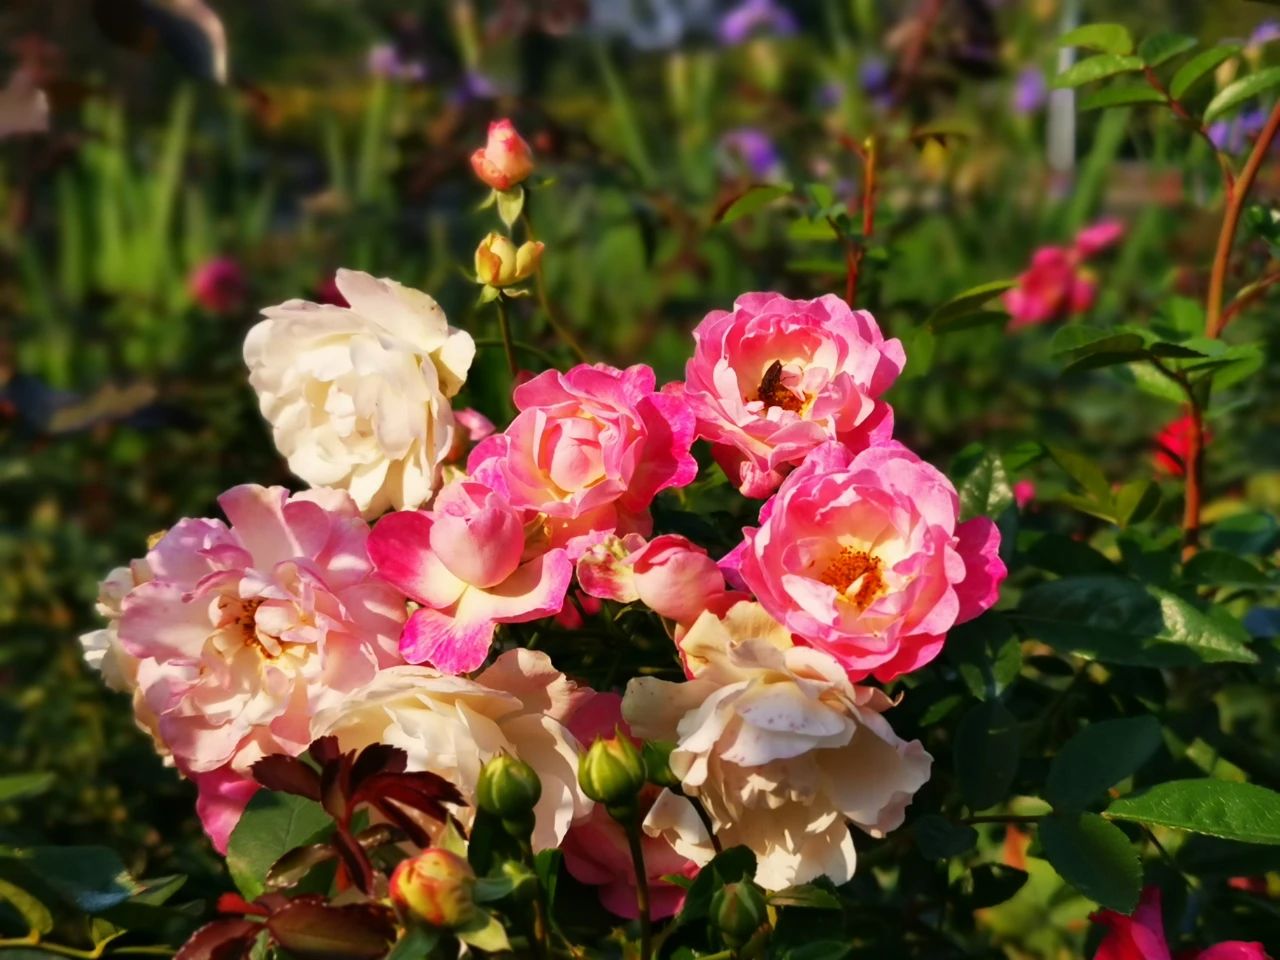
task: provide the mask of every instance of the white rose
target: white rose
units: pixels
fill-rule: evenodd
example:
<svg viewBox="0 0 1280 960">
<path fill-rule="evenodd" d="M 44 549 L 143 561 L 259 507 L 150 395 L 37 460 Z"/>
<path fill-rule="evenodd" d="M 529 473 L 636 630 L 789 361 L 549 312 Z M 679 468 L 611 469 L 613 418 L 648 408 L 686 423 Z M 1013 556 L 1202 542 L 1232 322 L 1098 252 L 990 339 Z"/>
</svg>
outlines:
<svg viewBox="0 0 1280 960">
<path fill-rule="evenodd" d="M 293 300 L 263 310 L 264 319 L 249 331 L 244 344 L 244 356 L 263 416 L 270 422 L 277 447 L 288 460 L 291 471 L 312 485 L 346 489 L 367 518 L 390 509 L 415 508 L 427 500 L 437 486 L 441 464 L 454 443 L 455 421 L 448 401 L 462 387 L 476 350 L 470 334 L 449 326 L 440 305 L 424 293 L 356 271 L 338 270 L 335 281 L 350 308 Z"/>
<path fill-rule="evenodd" d="M 816 649 L 794 646 L 789 632 L 771 619 L 758 604 L 742 601 L 721 617 L 704 612 L 679 642 L 692 678 L 683 684 L 642 677 L 629 682 L 623 702 L 623 716 L 638 737 L 676 741 L 670 764 L 685 792 L 703 805 L 724 848 L 745 843 L 758 857 L 757 883 L 775 891 L 825 875 L 840 884 L 853 877 L 856 859 L 849 822 L 877 837 L 901 825 L 912 796 L 928 780 L 932 759 L 918 741 L 900 741 L 880 713 L 892 704 L 883 691 L 853 685 L 833 657 Z M 711 845 L 689 801 L 667 791 L 651 811 L 644 825 L 649 834 L 666 836 L 680 853 L 704 864 L 711 857 Z"/>
<path fill-rule="evenodd" d="M 474 816 L 475 789 L 482 765 L 504 751 L 530 765 L 541 779 L 541 797 L 535 808 L 534 849 L 557 848 L 572 822 L 588 813 L 592 806 L 577 787 L 577 765 L 581 747 L 562 722 L 581 694 L 575 686 L 556 670 L 545 654 L 518 648 L 505 653 L 474 679 L 444 674 L 427 667 L 405 666 L 382 669 L 370 683 L 348 695 L 343 703 L 319 712 L 312 722 L 312 736 L 335 735 L 344 751 L 380 742 L 406 750 L 409 770 L 434 772 L 458 787 L 470 806 L 458 813 L 466 827 Z"/>
</svg>

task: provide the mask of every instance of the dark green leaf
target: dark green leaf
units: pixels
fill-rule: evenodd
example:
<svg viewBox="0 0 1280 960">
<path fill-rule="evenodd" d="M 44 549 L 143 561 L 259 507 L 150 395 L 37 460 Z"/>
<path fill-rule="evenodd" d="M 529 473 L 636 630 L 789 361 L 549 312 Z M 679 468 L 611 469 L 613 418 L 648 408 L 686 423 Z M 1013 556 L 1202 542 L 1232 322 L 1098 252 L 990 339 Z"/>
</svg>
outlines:
<svg viewBox="0 0 1280 960">
<path fill-rule="evenodd" d="M 975 847 L 978 839 L 978 833 L 972 826 L 954 823 L 945 817 L 935 814 L 929 814 L 916 821 L 912 828 L 912 832 L 921 855 L 927 859 L 936 860 L 943 860 L 962 855 Z"/>
<path fill-rule="evenodd" d="M 294 848 L 279 858 L 268 870 L 265 877 L 265 887 L 269 890 L 277 890 L 293 887 L 304 879 L 313 868 L 338 856 L 337 848 L 328 843 L 315 843 Z"/>
<path fill-rule="evenodd" d="M 1216 550 L 1202 550 L 1186 562 L 1183 572 L 1184 578 L 1190 583 L 1202 585 L 1221 585 L 1244 586 L 1263 584 L 1267 582 L 1265 576 L 1253 565 L 1246 560 L 1232 553 Z"/>
<path fill-rule="evenodd" d="M 1066 578 L 1033 586 L 1024 593 L 1016 615 L 1032 635 L 1057 649 L 1111 663 L 1156 667 L 1181 666 L 1220 662 L 1255 663 L 1258 657 L 1247 647 L 1248 635 L 1238 623 L 1209 617 L 1182 598 L 1161 589 L 1119 577 L 1083 576 Z"/>
<path fill-rule="evenodd" d="M 1151 516 L 1160 504 L 1161 496 L 1158 485 L 1149 480 L 1138 480 L 1125 484 L 1114 495 L 1115 516 L 1120 527 L 1141 522 Z"/>
<path fill-rule="evenodd" d="M 56 847 L 49 846 L 0 850 L 0 858 L 14 860 L 53 890 L 69 904 L 86 913 L 96 914 L 125 901 L 141 892 L 141 888 L 128 872 L 117 854 L 106 847 Z"/>
<path fill-rule="evenodd" d="M 55 774 L 48 772 L 34 772 L 0 777 L 0 803 L 10 803 L 46 793 L 55 783 Z"/>
<path fill-rule="evenodd" d="M 1090 458 L 1058 446 L 1050 446 L 1049 451 L 1052 458 L 1096 501 L 1103 504 L 1111 504 L 1111 487 L 1100 467 Z"/>
<path fill-rule="evenodd" d="M 423 960 L 430 955 L 441 937 L 437 930 L 418 924 L 407 926 L 404 934 L 387 955 L 385 960 Z"/>
<path fill-rule="evenodd" d="M 1086 813 L 1071 817 L 1051 816 L 1040 823 L 1038 836 L 1046 858 L 1062 878 L 1087 897 L 1103 906 L 1125 914 L 1131 913 L 1137 904 L 1142 884 L 1142 867 L 1136 851 L 1124 832 L 1098 815 Z"/>
<path fill-rule="evenodd" d="M 1130 776 L 1160 748 L 1162 741 L 1160 724 L 1153 716 L 1093 722 L 1075 734 L 1053 758 L 1047 780 L 1045 797 L 1060 811 L 1074 812 L 1081 810 L 1111 787 Z"/>
<path fill-rule="evenodd" d="M 999 455 L 987 451 L 960 482 L 957 487 L 961 508 L 961 518 L 965 520 L 978 516 L 996 517 L 1015 502 L 1007 473 Z"/>
<path fill-rule="evenodd" d="M 791 193 L 793 188 L 790 184 L 762 184 L 752 186 L 733 200 L 719 212 L 716 218 L 719 223 L 729 223 L 755 212 L 773 201 Z"/>
<path fill-rule="evenodd" d="M 935 331 L 960 317 L 978 312 L 988 303 L 1004 292 L 1015 286 L 1017 281 L 1013 279 L 988 282 L 965 290 L 951 298 L 935 309 L 928 319 L 926 324 Z"/>
<path fill-rule="evenodd" d="M 1007 796 L 1017 770 L 1020 747 L 1020 737 L 1016 720 L 1000 702 L 992 700 L 979 704 L 966 713 L 958 725 L 953 748 L 953 763 L 962 794 L 969 807 L 975 811 L 993 806 Z"/>
<path fill-rule="evenodd" d="M 957 671 L 969 692 L 977 699 L 985 700 L 1000 696 L 1017 677 L 1021 668 L 1021 647 L 1018 639 L 1004 618 L 998 614 L 991 612 L 953 629 L 948 636 L 944 651 L 947 660 Z"/>
<path fill-rule="evenodd" d="M 769 895 L 768 902 L 775 907 L 786 907 L 829 910 L 839 910 L 843 906 L 837 896 L 829 890 L 813 883 L 808 883 L 789 888 Z"/>
<path fill-rule="evenodd" d="M 952 886 L 959 897 L 963 899 L 965 910 L 976 910 L 994 906 L 1010 899 L 1026 884 L 1029 875 L 1025 872 L 1002 864 L 984 863 L 977 866 L 960 877 Z"/>
<path fill-rule="evenodd" d="M 1056 76 L 1053 80 L 1052 86 L 1060 88 L 1071 88 L 1121 73 L 1140 71 L 1144 66 L 1143 60 L 1138 56 L 1103 53 L 1080 60 Z"/>
<path fill-rule="evenodd" d="M 757 866 L 755 854 L 746 846 L 736 846 L 719 853 L 698 872 L 689 890 L 679 917 L 681 924 L 702 919 L 708 916 L 711 900 L 717 890 L 727 883 L 736 882 L 746 877 L 754 877 Z"/>
<path fill-rule="evenodd" d="M 1172 97 L 1179 99 L 1200 79 L 1213 71 L 1222 63 L 1240 53 L 1240 47 L 1235 45 L 1221 45 L 1204 50 L 1189 59 L 1175 72 L 1169 86 L 1169 91 Z"/>
<path fill-rule="evenodd" d="M 1280 845 L 1280 794 L 1257 785 L 1213 779 L 1194 779 L 1162 783 L 1140 793 L 1114 800 L 1104 813 L 1109 818 L 1171 828 L 1255 844 Z"/>
<path fill-rule="evenodd" d="M 1198 42 L 1194 37 L 1172 33 L 1156 33 L 1143 38 L 1138 47 L 1138 54 L 1148 66 L 1155 67 L 1195 47 Z"/>
<path fill-rule="evenodd" d="M 1251 512 L 1231 516 L 1217 522 L 1210 531 L 1210 540 L 1214 547 L 1231 553 L 1247 555 L 1265 555 L 1275 549 L 1280 540 L 1280 526 L 1271 514 L 1260 512 Z"/>
<path fill-rule="evenodd" d="M 287 853 L 300 846 L 318 842 L 332 825 L 331 819 L 317 803 L 302 797 L 263 790 L 254 795 L 228 841 L 227 864 L 233 880 L 243 896 L 251 900 L 265 892 L 267 871 Z"/>
<path fill-rule="evenodd" d="M 1093 49 L 1108 53 L 1124 55 L 1132 53 L 1134 48 L 1132 38 L 1127 28 L 1120 24 L 1112 23 L 1095 23 L 1081 26 L 1062 36 L 1058 42 L 1060 46 L 1075 46 Z"/>
<path fill-rule="evenodd" d="M 1078 102 L 1078 110 L 1083 113 L 1103 109 L 1144 104 L 1159 104 L 1165 102 L 1165 98 L 1160 92 L 1142 81 L 1120 81 L 1083 95 Z"/>
<path fill-rule="evenodd" d="M 1207 123 L 1251 99 L 1280 85 L 1280 67 L 1271 67 L 1237 80 L 1227 86 L 1217 93 L 1206 108 L 1202 119 Z"/>
</svg>

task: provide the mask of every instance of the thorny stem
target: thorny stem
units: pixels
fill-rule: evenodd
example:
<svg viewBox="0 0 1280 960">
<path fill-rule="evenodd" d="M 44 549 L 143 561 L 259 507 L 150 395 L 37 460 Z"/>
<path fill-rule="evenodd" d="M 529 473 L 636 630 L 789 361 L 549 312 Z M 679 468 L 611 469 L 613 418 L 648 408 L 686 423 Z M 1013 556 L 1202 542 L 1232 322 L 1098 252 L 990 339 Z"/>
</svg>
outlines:
<svg viewBox="0 0 1280 960">
<path fill-rule="evenodd" d="M 511 332 L 505 295 L 500 292 L 494 301 L 497 309 L 502 342 L 506 356 L 511 377 L 514 382 L 518 375 L 519 370 L 516 359 L 514 345 Z"/>
<path fill-rule="evenodd" d="M 640 928 L 640 960 L 650 960 L 652 953 L 652 927 L 648 881 L 642 845 L 639 817 L 635 812 L 631 812 L 623 824 L 627 837 L 636 878 L 636 897 Z"/>
<path fill-rule="evenodd" d="M 877 186 L 877 172 L 878 153 L 875 137 L 868 137 L 861 148 L 854 146 L 854 150 L 862 160 L 863 174 L 861 201 L 861 237 L 858 242 L 847 238 L 845 251 L 846 269 L 845 300 L 852 309 L 857 295 L 861 264 L 865 254 L 867 244 L 874 229 L 875 197 Z M 833 227 L 839 232 L 833 219 L 827 218 Z"/>
<path fill-rule="evenodd" d="M 551 305 L 546 289 L 541 262 L 535 269 L 535 290 L 540 305 L 550 325 L 555 333 L 574 354 L 580 362 L 589 363 L 590 359 L 585 350 L 567 326 L 562 323 Z M 521 209 L 520 218 L 527 240 L 537 242 L 531 220 L 526 209 Z"/>
<path fill-rule="evenodd" d="M 1229 186 L 1226 207 L 1211 269 L 1206 302 L 1206 336 L 1213 340 L 1219 337 L 1231 315 L 1223 310 L 1226 278 L 1231 251 L 1245 202 L 1273 141 L 1280 130 L 1280 103 L 1276 103 L 1238 178 Z M 1202 499 L 1204 433 L 1202 401 L 1189 391 L 1189 429 L 1186 455 L 1184 459 L 1186 489 L 1183 523 L 1184 536 L 1183 559 L 1188 559 L 1198 548 Z"/>
</svg>

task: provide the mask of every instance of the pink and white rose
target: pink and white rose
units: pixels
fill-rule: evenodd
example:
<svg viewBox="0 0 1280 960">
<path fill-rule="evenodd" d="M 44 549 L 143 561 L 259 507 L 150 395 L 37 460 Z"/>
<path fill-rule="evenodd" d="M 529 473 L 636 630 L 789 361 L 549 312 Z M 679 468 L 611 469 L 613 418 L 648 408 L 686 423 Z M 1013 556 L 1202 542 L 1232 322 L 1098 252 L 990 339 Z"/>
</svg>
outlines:
<svg viewBox="0 0 1280 960">
<path fill-rule="evenodd" d="M 789 631 L 753 602 L 737 602 L 722 616 L 704 612 L 678 643 L 691 678 L 681 683 L 643 677 L 630 680 L 623 701 L 623 715 L 638 737 L 676 741 L 669 762 L 685 793 L 702 804 L 723 847 L 746 844 L 757 856 L 756 882 L 771 891 L 825 876 L 839 885 L 853 877 L 857 861 L 849 823 L 879 838 L 901 825 L 912 796 L 929 778 L 932 759 L 918 741 L 902 742 L 881 715 L 892 703 L 882 691 L 852 684 L 840 663 L 826 652 L 796 645 Z M 713 847 L 689 799 L 665 790 L 645 818 L 645 831 L 670 838 L 675 850 L 701 864 L 711 859 Z"/>
<path fill-rule="evenodd" d="M 679 534 L 665 534 L 646 541 L 636 533 L 622 537 L 611 537 L 594 546 L 577 561 L 576 572 L 584 591 L 593 596 L 625 603 L 638 600 L 661 616 L 681 624 L 691 624 L 715 598 L 725 593 L 727 589 L 722 572 L 706 550 Z"/>
<path fill-rule="evenodd" d="M 686 368 L 685 394 L 697 417 L 698 435 L 710 441 L 715 458 L 743 495 L 763 498 L 775 490 L 786 473 L 818 445 L 836 439 L 857 450 L 893 433 L 892 409 L 881 398 L 905 366 L 905 354 L 899 340 L 885 338 L 871 313 L 851 310 L 841 298 L 830 294 L 813 300 L 794 300 L 775 293 L 750 293 L 737 298 L 731 311 L 710 312 L 694 331 L 695 351 Z"/>
<path fill-rule="evenodd" d="M 568 547 L 573 558 L 610 533 L 650 532 L 649 505 L 658 492 L 690 483 L 698 469 L 690 450 L 694 433 L 694 418 L 682 398 L 655 391 L 654 370 L 643 364 L 622 370 L 604 364 L 580 365 L 565 372 L 546 371 L 517 387 L 512 395 L 519 413 L 506 431 L 480 442 L 468 461 L 470 474 L 508 496 L 514 507 L 545 515 L 554 545 Z"/>
<path fill-rule="evenodd" d="M 248 774 L 251 764 L 268 753 L 299 754 L 311 742 L 310 716 L 372 679 L 380 669 L 402 662 L 396 644 L 406 612 L 400 595 L 376 576 L 365 549 L 369 530 L 349 496 L 336 490 L 315 490 L 291 496 L 286 489 L 244 485 L 229 490 L 218 499 L 229 523 L 214 519 L 183 519 L 162 537 L 144 558 L 149 578 L 125 592 L 115 626 L 121 651 L 136 662 L 134 680 L 142 701 L 138 716 L 153 716 L 156 736 L 171 753 L 178 768 L 198 784 L 205 827 L 221 850 L 253 786 Z"/>
<path fill-rule="evenodd" d="M 959 522 L 959 500 L 953 484 L 939 471 L 894 441 L 857 453 L 835 442 L 816 449 L 761 509 L 759 528 L 746 528 L 744 542 L 721 562 L 729 574 L 753 593 L 768 612 L 807 643 L 836 657 L 855 681 L 871 675 L 885 682 L 923 666 L 939 655 L 948 631 L 993 606 L 1007 571 L 999 556 L 999 530 L 985 516 Z"/>
<path fill-rule="evenodd" d="M 505 497 L 479 481 L 463 479 L 442 488 L 430 511 L 401 511 L 386 515 L 376 526 L 369 540 L 369 552 L 380 575 L 421 606 L 409 619 L 400 638 L 399 651 L 409 663 L 429 663 L 447 674 L 468 673 L 483 665 L 498 623 L 526 622 L 560 612 L 572 577 L 572 566 L 563 548 L 548 548 L 539 539 L 537 524 L 527 526 L 523 515 Z"/>
<path fill-rule="evenodd" d="M 401 666 L 383 670 L 368 683 L 316 716 L 313 725 L 316 736 L 335 735 L 344 751 L 380 742 L 406 750 L 410 770 L 432 771 L 457 786 L 470 805 L 455 812 L 466 827 L 473 820 L 475 791 L 481 767 L 490 759 L 505 752 L 533 766 L 543 787 L 535 809 L 534 848 L 555 848 L 564 838 L 571 822 L 586 815 L 591 805 L 578 788 L 576 774 L 580 745 L 565 726 L 566 719 L 589 692 L 581 690 L 555 669 L 547 655 L 525 649 L 509 650 L 475 678 L 446 675 L 425 666 Z"/>
</svg>

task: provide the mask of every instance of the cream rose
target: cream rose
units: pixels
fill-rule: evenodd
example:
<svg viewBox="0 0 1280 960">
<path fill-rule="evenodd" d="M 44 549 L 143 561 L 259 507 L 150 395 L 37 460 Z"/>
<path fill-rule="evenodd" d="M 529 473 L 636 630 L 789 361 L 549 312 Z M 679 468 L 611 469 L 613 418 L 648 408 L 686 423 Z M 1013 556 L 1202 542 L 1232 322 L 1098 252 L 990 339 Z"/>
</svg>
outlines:
<svg viewBox="0 0 1280 960">
<path fill-rule="evenodd" d="M 794 645 L 790 634 L 757 604 L 744 601 L 733 605 L 723 617 L 704 612 L 679 642 L 691 679 L 680 684 L 646 677 L 630 680 L 623 702 L 623 716 L 638 737 L 676 741 L 670 763 L 685 792 L 703 805 L 724 848 L 744 843 L 758 856 L 757 883 L 775 891 L 825 875 L 840 884 L 852 878 L 856 862 L 850 822 L 877 838 L 901 825 L 913 794 L 928 780 L 932 759 L 919 742 L 899 740 L 880 713 L 892 704 L 883 691 L 853 685 L 835 659 L 820 650 Z M 690 801 L 666 791 L 645 820 L 646 833 L 668 836 L 679 853 L 704 864 L 713 851 Z"/>
<path fill-rule="evenodd" d="M 365 687 L 352 693 L 343 703 L 318 713 L 312 724 L 312 736 L 336 735 L 344 751 L 379 742 L 405 749 L 410 769 L 434 772 L 457 786 L 471 806 L 458 813 L 468 827 L 474 812 L 475 790 L 481 767 L 491 758 L 505 752 L 531 765 L 540 777 L 543 792 L 535 810 L 534 848 L 545 849 L 560 845 L 572 821 L 588 813 L 592 805 L 578 790 L 576 775 L 580 745 L 563 723 L 584 692 L 558 672 L 544 654 L 519 648 L 505 653 L 474 679 L 446 675 L 427 667 L 404 666 L 381 670 Z"/>
<path fill-rule="evenodd" d="M 264 319 L 251 329 L 244 342 L 244 356 L 263 416 L 271 423 L 275 443 L 296 475 L 313 485 L 347 489 L 365 517 L 423 504 L 437 487 L 441 465 L 454 445 L 455 419 L 448 400 L 462 387 L 476 351 L 471 335 L 450 326 L 441 308 L 430 296 L 392 281 L 349 270 L 338 270 L 335 283 L 350 307 L 293 300 L 263 310 Z"/>
</svg>

